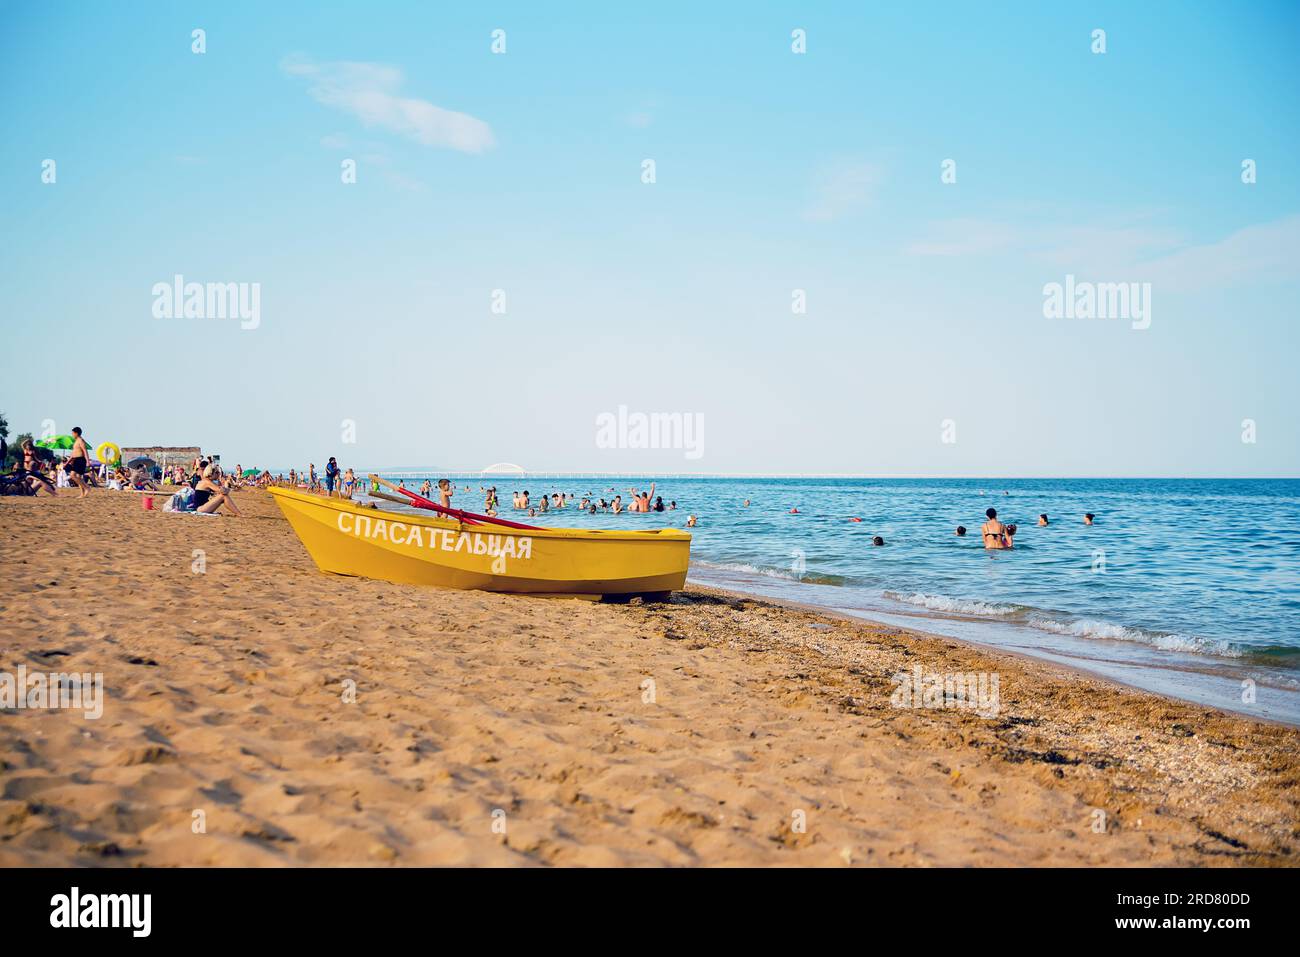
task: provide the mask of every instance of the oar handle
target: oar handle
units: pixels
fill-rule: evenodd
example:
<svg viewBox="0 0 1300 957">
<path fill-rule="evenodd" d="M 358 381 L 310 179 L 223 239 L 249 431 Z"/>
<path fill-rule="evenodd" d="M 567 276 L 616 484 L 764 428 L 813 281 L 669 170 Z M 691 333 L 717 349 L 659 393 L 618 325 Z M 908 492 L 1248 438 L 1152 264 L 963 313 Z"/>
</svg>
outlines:
<svg viewBox="0 0 1300 957">
<path fill-rule="evenodd" d="M 540 530 L 539 527 L 456 509 L 445 508 L 407 489 L 393 484 L 372 473 L 370 477 L 371 481 L 383 485 L 408 497 L 412 504 L 450 516 L 470 525 L 489 524 L 529 531 Z"/>
</svg>

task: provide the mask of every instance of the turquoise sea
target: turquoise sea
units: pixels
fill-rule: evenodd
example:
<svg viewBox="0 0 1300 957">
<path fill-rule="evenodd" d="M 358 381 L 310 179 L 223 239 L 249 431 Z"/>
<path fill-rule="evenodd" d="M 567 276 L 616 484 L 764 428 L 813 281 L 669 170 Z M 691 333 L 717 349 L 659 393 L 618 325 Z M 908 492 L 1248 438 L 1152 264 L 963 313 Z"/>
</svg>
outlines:
<svg viewBox="0 0 1300 957">
<path fill-rule="evenodd" d="M 678 509 L 646 515 L 581 514 L 575 507 L 525 520 L 538 524 L 604 527 L 684 526 L 688 515 L 698 516 L 692 547 L 691 580 L 799 602 L 1048 659 L 1185 699 L 1300 725 L 1300 480 L 1130 479 L 967 479 L 670 478 L 659 480 L 656 492 Z M 509 518 L 512 491 L 526 487 L 534 496 L 557 491 L 608 499 L 635 486 L 647 488 L 651 479 L 452 476 L 459 508 L 482 510 L 481 486 L 494 484 Z M 979 534 L 986 507 L 1020 528 L 1012 552 L 985 552 Z M 1084 512 L 1096 513 L 1094 526 L 1083 524 Z M 1037 527 L 1038 514 L 1048 513 L 1050 525 Z M 959 523 L 970 531 L 963 539 L 953 533 Z"/>
</svg>

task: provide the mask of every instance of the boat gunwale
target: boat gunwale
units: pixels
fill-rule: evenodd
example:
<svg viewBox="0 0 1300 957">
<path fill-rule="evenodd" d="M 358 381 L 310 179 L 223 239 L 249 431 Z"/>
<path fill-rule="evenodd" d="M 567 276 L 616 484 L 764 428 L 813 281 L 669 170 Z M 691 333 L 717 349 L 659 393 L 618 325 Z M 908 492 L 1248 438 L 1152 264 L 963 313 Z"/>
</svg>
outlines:
<svg viewBox="0 0 1300 957">
<path fill-rule="evenodd" d="M 629 541 L 643 544 L 662 543 L 691 543 L 691 533 L 675 528 L 640 530 L 558 528 L 523 529 L 486 523 L 470 525 L 454 519 L 410 513 L 399 513 L 384 509 L 359 504 L 350 500 L 325 498 L 299 490 L 268 486 L 266 490 L 274 496 L 282 496 L 292 502 L 372 517 L 378 517 L 434 528 L 516 536 L 593 541 Z"/>
</svg>

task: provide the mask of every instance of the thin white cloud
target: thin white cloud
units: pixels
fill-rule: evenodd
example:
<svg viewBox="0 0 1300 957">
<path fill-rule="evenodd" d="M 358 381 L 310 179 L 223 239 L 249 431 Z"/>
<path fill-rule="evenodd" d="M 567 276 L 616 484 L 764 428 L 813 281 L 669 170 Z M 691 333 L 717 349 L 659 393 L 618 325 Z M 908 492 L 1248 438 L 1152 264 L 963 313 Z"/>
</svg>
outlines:
<svg viewBox="0 0 1300 957">
<path fill-rule="evenodd" d="M 355 116 L 367 127 L 380 127 L 407 137 L 426 146 L 448 148 L 469 153 L 479 153 L 494 146 L 495 140 L 488 123 L 467 114 L 445 109 L 427 101 L 398 95 L 402 82 L 402 73 L 398 68 L 385 64 L 341 61 L 317 62 L 299 55 L 284 58 L 280 67 L 285 74 L 306 81 L 309 94 L 319 103 Z"/>
<path fill-rule="evenodd" d="M 952 219 L 933 224 L 932 235 L 925 239 L 905 246 L 904 252 L 920 256 L 967 256 L 982 255 L 1002 251 L 1015 243 L 1018 237 L 1016 231 L 1005 223 L 973 219 Z"/>
<path fill-rule="evenodd" d="M 321 138 L 320 143 L 323 148 L 334 150 L 347 149 L 351 142 L 347 136 L 341 133 L 329 134 Z"/>
<path fill-rule="evenodd" d="M 1242 282 L 1300 281 L 1300 214 L 1247 226 L 1209 243 L 1192 243 L 1178 230 L 1147 225 L 1082 225 L 1021 227 L 993 220 L 957 219 L 931 223 L 925 238 L 904 246 L 903 253 L 920 256 L 971 256 L 1005 252 L 1036 260 L 1081 277 L 1108 277 L 1130 281 L 1150 281 L 1172 291 L 1228 287 Z"/>
<path fill-rule="evenodd" d="M 841 163 L 819 171 L 814 178 L 813 201 L 803 214 L 803 219 L 814 222 L 825 222 L 837 219 L 868 206 L 874 198 L 877 187 L 881 180 L 881 172 L 878 166 L 866 163 Z"/>
<path fill-rule="evenodd" d="M 1183 248 L 1136 267 L 1142 278 L 1174 289 L 1185 290 L 1232 286 L 1244 282 L 1295 281 L 1300 278 L 1300 215 L 1293 215 L 1275 221 L 1244 227 L 1215 242 Z"/>
</svg>

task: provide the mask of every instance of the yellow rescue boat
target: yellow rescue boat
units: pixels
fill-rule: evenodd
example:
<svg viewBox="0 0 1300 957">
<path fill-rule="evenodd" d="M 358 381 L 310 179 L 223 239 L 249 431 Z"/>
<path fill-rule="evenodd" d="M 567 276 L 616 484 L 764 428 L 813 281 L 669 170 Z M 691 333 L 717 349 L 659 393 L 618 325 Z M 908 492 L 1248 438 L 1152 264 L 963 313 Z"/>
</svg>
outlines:
<svg viewBox="0 0 1300 957">
<path fill-rule="evenodd" d="M 268 488 L 317 567 L 326 572 L 402 583 L 588 599 L 640 595 L 660 597 L 684 587 L 689 560 L 691 534 L 675 528 L 639 531 L 552 528 L 526 530 L 483 523 L 473 525 L 431 514 L 394 512 L 279 487 Z"/>
</svg>

